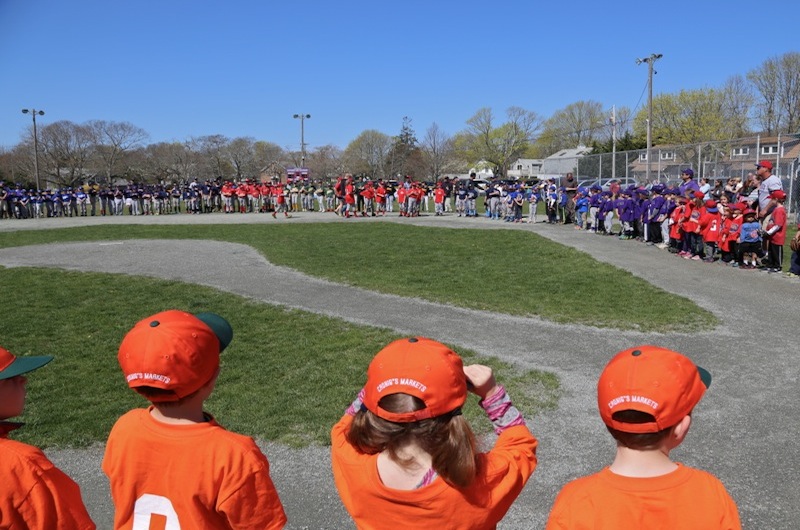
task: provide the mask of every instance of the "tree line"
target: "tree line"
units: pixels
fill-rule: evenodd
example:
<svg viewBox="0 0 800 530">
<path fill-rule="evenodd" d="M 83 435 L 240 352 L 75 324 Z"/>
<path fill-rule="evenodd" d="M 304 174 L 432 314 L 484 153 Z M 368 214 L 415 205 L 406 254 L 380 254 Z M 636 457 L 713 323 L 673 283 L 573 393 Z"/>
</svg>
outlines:
<svg viewBox="0 0 800 530">
<path fill-rule="evenodd" d="M 614 135 L 617 139 L 617 151 L 645 147 L 647 108 L 606 108 L 602 103 L 588 99 L 569 104 L 546 119 L 531 110 L 510 106 L 501 117 L 488 107 L 477 110 L 467 121 L 465 129 L 450 135 L 433 122 L 418 140 L 411 118 L 404 116 L 399 133 L 393 136 L 377 130 L 364 130 L 343 149 L 334 145 L 317 146 L 306 154 L 305 164 L 315 179 L 329 179 L 345 172 L 372 178 L 391 178 L 408 174 L 420 180 L 430 180 L 445 174 L 464 173 L 473 168 L 488 168 L 501 176 L 517 158 L 544 158 L 560 150 L 581 145 L 592 146 L 595 152 L 611 152 Z M 90 177 L 99 182 L 111 182 L 115 177 L 134 182 L 185 182 L 191 179 L 240 179 L 276 174 L 301 165 L 301 153 L 281 148 L 272 142 L 246 137 L 230 138 L 220 135 L 196 137 L 182 142 L 147 143 L 149 134 L 131 123 L 96 120 L 81 124 L 61 120 L 39 128 L 39 170 L 42 179 L 59 187 L 79 185 Z M 731 76 L 722 87 L 697 89 L 658 94 L 653 99 L 653 144 L 683 144 L 739 138 L 759 133 L 769 136 L 800 131 L 800 52 L 791 52 L 768 59 L 747 74 Z M 0 178 L 8 181 L 32 183 L 34 174 L 33 137 L 32 127 L 16 147 L 0 152 Z"/>
</svg>

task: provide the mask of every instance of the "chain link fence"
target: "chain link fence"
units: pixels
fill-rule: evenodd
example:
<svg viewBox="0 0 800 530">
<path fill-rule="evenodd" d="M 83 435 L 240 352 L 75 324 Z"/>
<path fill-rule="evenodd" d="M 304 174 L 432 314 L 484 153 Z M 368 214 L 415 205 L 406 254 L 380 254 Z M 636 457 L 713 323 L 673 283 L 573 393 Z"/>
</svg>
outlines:
<svg viewBox="0 0 800 530">
<path fill-rule="evenodd" d="M 767 160 L 773 164 L 773 174 L 781 178 L 787 197 L 786 206 L 789 213 L 797 213 L 800 208 L 800 135 L 790 135 L 783 137 L 766 137 L 756 136 L 727 141 L 707 142 L 692 144 L 651 147 L 649 169 L 647 149 L 587 155 L 573 158 L 573 171 L 581 183 L 595 182 L 604 183 L 614 179 L 647 187 L 655 183 L 679 184 L 681 171 L 692 168 L 697 179 L 707 178 L 713 188 L 720 180 L 723 187 L 730 182 L 746 182 L 755 171 L 756 161 Z"/>
</svg>

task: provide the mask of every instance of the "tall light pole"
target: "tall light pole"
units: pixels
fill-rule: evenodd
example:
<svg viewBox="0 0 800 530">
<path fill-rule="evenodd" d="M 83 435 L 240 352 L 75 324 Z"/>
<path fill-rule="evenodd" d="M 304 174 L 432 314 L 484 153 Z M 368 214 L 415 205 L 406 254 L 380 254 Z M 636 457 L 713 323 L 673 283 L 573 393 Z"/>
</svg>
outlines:
<svg viewBox="0 0 800 530">
<path fill-rule="evenodd" d="M 293 118 L 300 120 L 301 126 L 301 167 L 304 168 L 305 166 L 305 153 L 304 130 L 304 123 L 305 119 L 310 119 L 312 115 L 308 114 L 294 114 Z"/>
<path fill-rule="evenodd" d="M 37 131 L 36 118 L 37 114 L 41 116 L 45 114 L 43 110 L 29 109 L 22 109 L 22 113 L 26 114 L 30 113 L 32 115 L 33 123 L 34 147 L 34 165 L 36 184 L 37 192 L 41 191 L 39 178 L 38 159 L 38 135 Z"/>
<path fill-rule="evenodd" d="M 653 116 L 652 113 L 652 83 L 654 71 L 654 62 L 664 56 L 661 54 L 652 54 L 648 57 L 639 59 L 636 59 L 636 64 L 647 63 L 648 65 L 648 109 L 647 132 L 647 153 L 646 176 L 647 184 L 650 184 L 651 170 L 651 151 L 652 143 L 651 136 Z"/>
<path fill-rule="evenodd" d="M 615 106 L 612 106 L 612 113 L 609 121 L 612 127 L 612 180 L 616 179 L 616 143 L 617 139 L 616 134 L 617 131 Z"/>
</svg>

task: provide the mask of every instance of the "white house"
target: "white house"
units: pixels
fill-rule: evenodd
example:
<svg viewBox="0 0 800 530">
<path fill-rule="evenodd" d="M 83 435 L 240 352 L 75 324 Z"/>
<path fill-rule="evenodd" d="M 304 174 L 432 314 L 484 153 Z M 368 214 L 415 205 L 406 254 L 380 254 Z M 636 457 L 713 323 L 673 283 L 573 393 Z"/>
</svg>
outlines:
<svg viewBox="0 0 800 530">
<path fill-rule="evenodd" d="M 506 174 L 509 178 L 518 179 L 528 179 L 540 175 L 542 172 L 543 159 L 532 159 L 520 158 L 510 164 L 509 168 Z"/>
<path fill-rule="evenodd" d="M 587 155 L 591 154 L 593 148 L 580 145 L 576 148 L 572 149 L 563 149 L 551 155 L 543 160 L 540 170 L 540 174 L 559 174 L 563 175 L 570 172 L 576 173 L 576 169 L 578 166 L 578 160 Z"/>
</svg>

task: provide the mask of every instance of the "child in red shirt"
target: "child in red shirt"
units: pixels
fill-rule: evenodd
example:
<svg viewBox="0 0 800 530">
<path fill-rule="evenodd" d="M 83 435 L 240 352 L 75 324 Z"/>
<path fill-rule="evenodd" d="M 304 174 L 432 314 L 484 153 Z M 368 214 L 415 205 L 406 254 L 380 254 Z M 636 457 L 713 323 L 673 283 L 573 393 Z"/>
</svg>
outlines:
<svg viewBox="0 0 800 530">
<path fill-rule="evenodd" d="M 682 249 L 683 233 L 681 227 L 681 220 L 685 211 L 687 199 L 681 196 L 678 196 L 676 206 L 670 215 L 669 228 L 670 250 L 680 256 L 684 254 Z"/>
<path fill-rule="evenodd" d="M 441 182 L 438 182 L 435 189 L 434 194 L 435 211 L 435 215 L 439 216 L 444 214 L 444 204 L 446 193 L 443 187 Z"/>
<path fill-rule="evenodd" d="M 717 204 L 714 200 L 709 200 L 705 202 L 703 211 L 700 217 L 700 232 L 705 246 L 703 262 L 714 262 L 716 253 L 720 238 L 721 220 L 721 216 Z"/>
<path fill-rule="evenodd" d="M 722 253 L 722 261 L 726 264 L 731 264 L 734 266 L 738 266 L 737 258 L 738 254 L 739 235 L 741 230 L 742 218 L 741 214 L 743 209 L 742 205 L 738 204 L 730 204 L 727 208 L 727 214 L 722 223 L 722 227 L 720 239 L 720 249 Z"/>
<path fill-rule="evenodd" d="M 702 238 L 700 234 L 700 228 L 699 221 L 702 211 L 704 194 L 700 191 L 696 191 L 686 205 L 680 222 L 680 226 L 683 233 L 683 250 L 680 255 L 686 259 L 700 260 L 702 251 Z"/>
<path fill-rule="evenodd" d="M 783 204 L 786 198 L 786 194 L 781 190 L 775 190 L 769 196 L 771 202 L 766 211 L 772 210 L 765 227 L 765 237 L 768 242 L 768 272 L 782 272 L 783 260 L 783 245 L 784 247 L 787 228 L 787 217 L 785 208 Z"/>
</svg>

